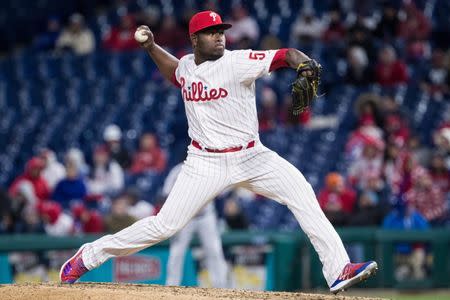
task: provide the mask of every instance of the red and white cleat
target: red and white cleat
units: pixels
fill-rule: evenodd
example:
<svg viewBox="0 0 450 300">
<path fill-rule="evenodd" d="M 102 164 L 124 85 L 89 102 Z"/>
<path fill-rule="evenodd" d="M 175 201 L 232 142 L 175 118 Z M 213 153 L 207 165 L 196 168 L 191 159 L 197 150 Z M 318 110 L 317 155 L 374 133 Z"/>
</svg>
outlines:
<svg viewBox="0 0 450 300">
<path fill-rule="evenodd" d="M 333 284 L 330 288 L 330 292 L 336 294 L 347 289 L 355 284 L 356 284 L 365 280 L 374 274 L 375 274 L 378 269 L 377 262 L 373 261 L 362 263 L 349 263 L 346 265 L 336 281 Z"/>
<path fill-rule="evenodd" d="M 84 244 L 73 256 L 62 265 L 60 272 L 60 279 L 61 283 L 73 283 L 77 281 L 82 275 L 89 271 L 85 266 L 82 257 L 82 253 L 84 246 Z"/>
</svg>

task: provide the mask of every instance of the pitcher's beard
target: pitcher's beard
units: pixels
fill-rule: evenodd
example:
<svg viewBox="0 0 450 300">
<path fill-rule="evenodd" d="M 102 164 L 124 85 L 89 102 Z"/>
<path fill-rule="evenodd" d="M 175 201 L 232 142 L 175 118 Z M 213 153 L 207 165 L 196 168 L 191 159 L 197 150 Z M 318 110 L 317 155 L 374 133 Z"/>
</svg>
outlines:
<svg viewBox="0 0 450 300">
<path fill-rule="evenodd" d="M 223 53 L 216 55 L 210 55 L 208 58 L 208 60 L 213 60 L 213 61 L 218 59 L 222 57 L 223 55 Z"/>
<path fill-rule="evenodd" d="M 219 50 L 221 51 L 217 51 L 209 53 L 202 53 L 202 56 L 207 60 L 213 61 L 218 59 L 222 57 L 224 54 L 224 50 Z"/>
</svg>

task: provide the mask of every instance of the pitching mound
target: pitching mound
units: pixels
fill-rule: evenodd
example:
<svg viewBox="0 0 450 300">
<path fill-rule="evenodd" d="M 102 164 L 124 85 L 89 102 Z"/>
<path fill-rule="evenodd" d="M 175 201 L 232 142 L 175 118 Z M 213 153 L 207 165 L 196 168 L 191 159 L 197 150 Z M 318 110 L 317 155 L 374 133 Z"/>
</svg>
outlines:
<svg viewBox="0 0 450 300">
<path fill-rule="evenodd" d="M 43 284 L 29 284 L 7 285 L 0 285 L 0 294 L 2 300 L 16 300 L 21 299 L 25 300 L 58 299 L 70 299 L 77 300 L 86 299 L 95 300 L 99 299 L 118 300 L 128 299 L 177 300 L 195 300 L 218 299 L 259 299 L 275 300 L 282 299 L 297 299 L 344 300 L 359 300 L 380 299 L 378 298 L 353 297 L 299 293 L 271 292 L 264 292 L 246 291 L 226 289 L 212 289 L 181 287 L 169 287 L 153 285 L 123 284 L 87 283 L 78 283 L 74 285 L 64 285 L 52 283 L 47 283 Z"/>
</svg>

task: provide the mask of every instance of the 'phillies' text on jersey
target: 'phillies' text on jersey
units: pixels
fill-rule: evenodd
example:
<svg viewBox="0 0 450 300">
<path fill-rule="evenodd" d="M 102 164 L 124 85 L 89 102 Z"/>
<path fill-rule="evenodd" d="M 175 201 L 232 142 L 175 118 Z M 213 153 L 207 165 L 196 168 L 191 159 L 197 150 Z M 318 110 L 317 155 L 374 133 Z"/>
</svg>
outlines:
<svg viewBox="0 0 450 300">
<path fill-rule="evenodd" d="M 196 101 L 194 102 L 203 101 L 207 101 L 216 100 L 220 98 L 224 98 L 228 95 L 228 91 L 223 88 L 215 89 L 217 88 L 212 88 L 208 90 L 208 87 L 204 85 L 201 81 L 197 82 L 193 82 L 187 89 L 185 88 L 186 82 L 184 77 L 180 77 L 180 83 L 182 91 L 182 96 L 185 101 Z"/>
</svg>

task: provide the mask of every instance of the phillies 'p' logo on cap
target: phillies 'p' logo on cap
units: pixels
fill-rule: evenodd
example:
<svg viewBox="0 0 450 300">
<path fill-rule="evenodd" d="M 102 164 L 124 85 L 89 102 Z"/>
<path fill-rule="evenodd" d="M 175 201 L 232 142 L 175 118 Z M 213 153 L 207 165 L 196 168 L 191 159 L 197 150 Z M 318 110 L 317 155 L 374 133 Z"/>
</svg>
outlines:
<svg viewBox="0 0 450 300">
<path fill-rule="evenodd" d="M 232 25 L 231 24 L 223 23 L 220 15 L 215 12 L 211 11 L 203 11 L 196 14 L 190 19 L 189 26 L 189 34 L 191 35 L 197 32 L 210 27 L 217 27 L 225 29 L 232 27 Z"/>
</svg>

